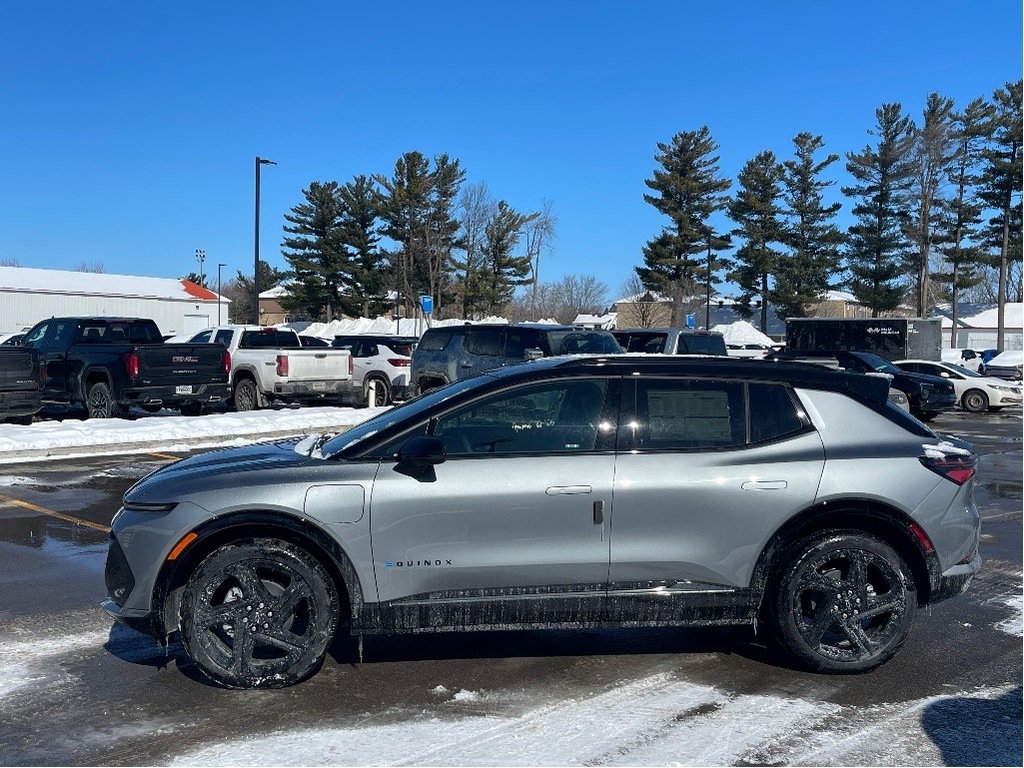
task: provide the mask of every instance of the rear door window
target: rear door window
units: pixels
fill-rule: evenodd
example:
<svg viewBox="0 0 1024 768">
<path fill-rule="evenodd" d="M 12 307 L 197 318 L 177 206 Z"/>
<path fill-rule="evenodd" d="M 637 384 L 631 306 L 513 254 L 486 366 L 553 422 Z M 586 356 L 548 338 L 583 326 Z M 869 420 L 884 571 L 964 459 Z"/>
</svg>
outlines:
<svg viewBox="0 0 1024 768">
<path fill-rule="evenodd" d="M 636 382 L 632 407 L 634 416 L 628 427 L 632 432 L 633 445 L 636 450 L 687 451 L 705 449 L 727 449 L 740 447 L 746 444 L 746 412 L 744 386 L 741 382 L 691 379 L 676 380 L 662 379 L 641 379 Z"/>
<path fill-rule="evenodd" d="M 464 342 L 464 348 L 467 353 L 483 356 L 497 357 L 502 355 L 502 333 L 500 329 L 494 328 L 476 328 L 467 330 Z"/>
<path fill-rule="evenodd" d="M 421 339 L 418 348 L 424 351 L 437 351 L 444 350 L 448 345 L 453 335 L 452 330 L 428 330 Z"/>
</svg>

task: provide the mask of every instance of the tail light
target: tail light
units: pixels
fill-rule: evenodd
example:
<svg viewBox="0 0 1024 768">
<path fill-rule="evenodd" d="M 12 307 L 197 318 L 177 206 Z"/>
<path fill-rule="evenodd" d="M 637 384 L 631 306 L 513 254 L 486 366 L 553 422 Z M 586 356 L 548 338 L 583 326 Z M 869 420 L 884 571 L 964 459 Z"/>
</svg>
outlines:
<svg viewBox="0 0 1024 768">
<path fill-rule="evenodd" d="M 962 485 L 972 478 L 976 472 L 976 457 L 972 455 L 948 455 L 940 458 L 936 457 L 921 457 L 920 461 L 924 466 L 958 485 Z"/>
<path fill-rule="evenodd" d="M 348 374 L 351 378 L 354 372 L 354 362 L 352 356 L 350 352 L 348 360 Z"/>
<path fill-rule="evenodd" d="M 391 365 L 397 367 L 408 367 L 410 364 L 410 358 L 391 358 L 386 361 Z"/>
<path fill-rule="evenodd" d="M 140 373 L 140 362 L 138 353 L 135 351 L 126 352 L 124 359 L 126 370 L 130 378 L 137 378 Z"/>
<path fill-rule="evenodd" d="M 276 358 L 277 363 L 276 370 L 276 374 L 279 376 L 288 376 L 289 370 L 289 363 L 288 356 L 280 353 Z"/>
<path fill-rule="evenodd" d="M 231 356 L 229 351 L 225 350 L 223 357 L 223 366 L 225 374 L 230 374 L 231 366 Z"/>
</svg>

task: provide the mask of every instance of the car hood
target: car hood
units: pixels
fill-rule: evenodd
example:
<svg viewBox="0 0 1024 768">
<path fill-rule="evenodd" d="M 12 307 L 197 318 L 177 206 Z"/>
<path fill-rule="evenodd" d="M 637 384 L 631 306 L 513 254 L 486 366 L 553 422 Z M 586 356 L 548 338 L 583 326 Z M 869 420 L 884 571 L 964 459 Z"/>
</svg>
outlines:
<svg viewBox="0 0 1024 768">
<path fill-rule="evenodd" d="M 124 501 L 138 503 L 161 503 L 182 499 L 194 493 L 227 486 L 249 486 L 255 483 L 254 474 L 277 476 L 280 471 L 320 462 L 295 451 L 296 439 L 213 451 L 192 456 L 164 467 L 144 477 L 125 493 Z"/>
</svg>

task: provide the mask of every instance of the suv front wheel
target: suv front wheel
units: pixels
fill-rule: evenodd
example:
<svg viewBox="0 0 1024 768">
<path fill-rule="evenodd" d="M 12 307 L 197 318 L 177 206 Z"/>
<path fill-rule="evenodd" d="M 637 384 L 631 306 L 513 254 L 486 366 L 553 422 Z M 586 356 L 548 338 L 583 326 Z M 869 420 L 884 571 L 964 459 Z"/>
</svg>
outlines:
<svg viewBox="0 0 1024 768">
<path fill-rule="evenodd" d="M 264 538 L 231 543 L 214 551 L 200 564 L 187 583 L 182 602 L 182 638 L 186 651 L 210 680 L 229 688 L 281 688 L 301 681 L 319 669 L 338 622 L 339 603 L 335 585 L 319 562 L 302 548 L 283 540 Z"/>
<path fill-rule="evenodd" d="M 790 549 L 782 564 L 783 569 L 770 596 L 772 630 L 782 645 L 806 667 L 821 672 L 863 672 L 879 666 L 897 653 L 907 639 L 915 618 L 917 607 L 916 591 L 910 570 L 893 548 L 873 535 L 857 531 L 830 531 L 802 540 Z"/>
</svg>

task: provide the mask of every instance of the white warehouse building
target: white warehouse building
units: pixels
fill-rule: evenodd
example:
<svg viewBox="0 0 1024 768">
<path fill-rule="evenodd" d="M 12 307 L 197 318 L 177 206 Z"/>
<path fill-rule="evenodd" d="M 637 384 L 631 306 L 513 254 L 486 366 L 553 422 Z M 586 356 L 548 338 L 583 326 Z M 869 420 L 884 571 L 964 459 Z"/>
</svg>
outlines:
<svg viewBox="0 0 1024 768">
<path fill-rule="evenodd" d="M 143 277 L 97 273 L 0 266 L 0 332 L 14 332 L 33 325 L 43 319 L 56 316 L 107 316 L 153 318 L 163 335 L 190 334 L 227 320 L 229 302 L 215 293 L 185 279 Z"/>
</svg>

